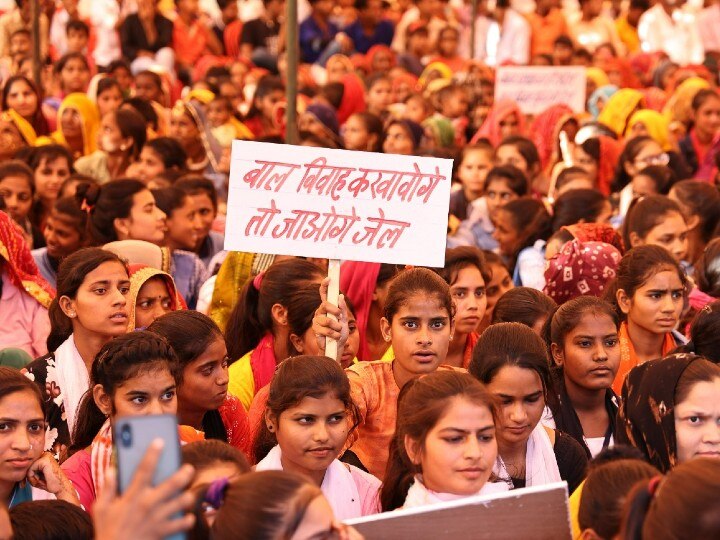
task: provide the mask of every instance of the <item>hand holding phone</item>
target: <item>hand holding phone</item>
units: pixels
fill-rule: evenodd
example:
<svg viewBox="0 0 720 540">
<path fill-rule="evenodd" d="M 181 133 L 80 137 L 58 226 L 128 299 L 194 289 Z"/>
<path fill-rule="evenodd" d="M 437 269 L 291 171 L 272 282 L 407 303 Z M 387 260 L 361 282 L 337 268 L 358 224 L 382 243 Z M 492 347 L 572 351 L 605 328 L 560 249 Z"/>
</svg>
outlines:
<svg viewBox="0 0 720 540">
<path fill-rule="evenodd" d="M 193 494 L 186 490 L 192 479 L 194 471 L 191 466 L 185 465 L 160 484 L 154 486 L 153 481 L 160 458 L 163 453 L 164 441 L 156 438 L 149 446 L 138 466 L 129 485 L 122 495 L 118 495 L 117 473 L 112 467 L 106 474 L 104 489 L 98 494 L 93 509 L 93 520 L 98 540 L 158 540 L 175 535 L 181 535 L 194 525 L 194 514 L 181 514 L 193 506 L 194 500 Z"/>
</svg>

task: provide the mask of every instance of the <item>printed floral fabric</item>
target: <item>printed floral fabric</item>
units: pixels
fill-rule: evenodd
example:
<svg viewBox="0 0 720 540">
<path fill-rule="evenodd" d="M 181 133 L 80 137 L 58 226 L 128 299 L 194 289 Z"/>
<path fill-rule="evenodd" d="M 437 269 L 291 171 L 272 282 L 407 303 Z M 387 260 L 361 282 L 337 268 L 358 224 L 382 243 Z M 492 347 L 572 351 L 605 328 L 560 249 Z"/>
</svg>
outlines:
<svg viewBox="0 0 720 540">
<path fill-rule="evenodd" d="M 63 460 L 70 442 L 70 435 L 63 400 L 63 393 L 57 381 L 56 360 L 54 354 L 51 353 L 32 362 L 22 371 L 28 378 L 36 383 L 42 392 L 45 403 L 45 419 L 47 423 L 45 446 L 45 450 L 51 452 L 57 460 Z"/>
<path fill-rule="evenodd" d="M 586 295 L 601 297 L 608 282 L 615 278 L 618 265 L 622 256 L 615 246 L 601 242 L 588 242 L 582 243 L 576 239 L 565 244 L 557 255 L 549 261 L 545 273 L 546 284 L 544 290 L 545 294 L 551 297 L 559 305 L 579 296 Z"/>
</svg>

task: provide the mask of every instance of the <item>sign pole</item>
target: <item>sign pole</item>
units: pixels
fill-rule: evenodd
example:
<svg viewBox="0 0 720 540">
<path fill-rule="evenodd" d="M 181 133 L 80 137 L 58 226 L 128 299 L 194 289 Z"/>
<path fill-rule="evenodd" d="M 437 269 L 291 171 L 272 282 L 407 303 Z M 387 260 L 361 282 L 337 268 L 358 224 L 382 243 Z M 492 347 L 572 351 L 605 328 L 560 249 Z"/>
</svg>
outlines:
<svg viewBox="0 0 720 540">
<path fill-rule="evenodd" d="M 286 142 L 289 144 L 298 144 L 299 140 L 297 126 L 297 107 L 298 81 L 297 77 L 299 60 L 298 53 L 298 21 L 297 0 L 288 0 L 286 4 L 287 8 L 286 13 L 286 42 L 287 64 L 287 79 L 286 83 L 287 97 Z"/>
<path fill-rule="evenodd" d="M 330 259 L 328 266 L 328 277 L 331 279 L 328 287 L 328 295 L 327 300 L 333 305 L 338 306 L 339 302 L 340 259 Z M 326 340 L 325 355 L 333 359 L 338 359 L 338 341 L 328 338 Z M 333 315 L 329 314 L 328 315 L 332 320 L 338 320 Z"/>
<path fill-rule="evenodd" d="M 32 56 L 33 62 L 33 78 L 37 88 L 42 90 L 42 81 L 41 77 L 42 65 L 42 57 L 40 33 L 40 17 L 41 13 L 40 0 L 31 0 L 32 34 L 32 42 L 33 52 Z"/>
</svg>

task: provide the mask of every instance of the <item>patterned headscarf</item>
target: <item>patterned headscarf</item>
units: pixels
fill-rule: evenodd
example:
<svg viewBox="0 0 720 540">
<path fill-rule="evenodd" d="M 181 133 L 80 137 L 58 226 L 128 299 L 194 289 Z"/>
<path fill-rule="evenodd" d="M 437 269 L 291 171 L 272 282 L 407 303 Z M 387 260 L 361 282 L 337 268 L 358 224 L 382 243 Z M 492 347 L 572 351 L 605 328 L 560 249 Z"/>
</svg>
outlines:
<svg viewBox="0 0 720 540">
<path fill-rule="evenodd" d="M 46 308 L 48 308 L 56 293 L 49 283 L 42 277 L 24 239 L 23 235 L 17 224 L 4 212 L 0 211 L 0 256 L 3 261 L 2 267 L 9 277 L 14 286 L 24 291 Z"/>
<path fill-rule="evenodd" d="M 545 271 L 546 284 L 543 291 L 559 305 L 579 296 L 586 295 L 600 297 L 604 293 L 607 283 L 615 278 L 617 267 L 622 256 L 614 246 L 600 242 L 591 242 L 581 243 L 577 239 L 565 244 L 557 255 L 550 260 Z"/>
<path fill-rule="evenodd" d="M 625 251 L 624 243 L 621 236 L 611 225 L 604 223 L 579 223 L 577 224 L 561 227 L 565 230 L 581 243 L 590 242 L 602 242 L 614 246 L 622 255 Z"/>
<path fill-rule="evenodd" d="M 161 270 L 141 264 L 134 264 L 129 266 L 130 276 L 130 289 L 128 293 L 127 300 L 130 307 L 128 321 L 128 332 L 135 330 L 136 324 L 136 309 L 137 299 L 141 289 L 146 282 L 155 277 L 161 277 L 167 288 L 171 301 L 171 311 L 187 309 L 185 302 L 178 292 L 174 281 L 171 275 Z"/>
<path fill-rule="evenodd" d="M 678 382 L 687 367 L 693 362 L 701 358 L 693 354 L 681 353 L 671 355 L 661 359 L 649 361 L 636 367 L 630 371 L 622 388 L 622 400 L 618 413 L 618 432 L 617 443 L 622 444 L 631 444 L 640 450 L 652 465 L 656 466 L 661 472 L 666 473 L 677 464 L 677 448 L 674 412 L 675 406 L 675 393 Z"/>
<path fill-rule="evenodd" d="M 630 117 L 638 108 L 642 108 L 644 103 L 644 95 L 638 90 L 627 88 L 622 88 L 612 95 L 598 117 L 598 121 L 612 129 L 615 134 L 619 137 L 623 137 L 627 128 L 627 124 Z"/>
</svg>

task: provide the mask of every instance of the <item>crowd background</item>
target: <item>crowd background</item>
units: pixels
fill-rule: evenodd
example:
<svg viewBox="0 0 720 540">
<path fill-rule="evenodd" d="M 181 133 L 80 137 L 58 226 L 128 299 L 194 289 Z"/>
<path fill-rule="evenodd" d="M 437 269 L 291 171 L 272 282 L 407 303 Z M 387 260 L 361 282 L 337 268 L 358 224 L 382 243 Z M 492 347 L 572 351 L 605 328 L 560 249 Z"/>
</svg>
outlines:
<svg viewBox="0 0 720 540">
<path fill-rule="evenodd" d="M 720 2 L 556 0 L 415 0 L 299 0 L 298 69 L 289 68 L 285 0 L 41 0 L 35 22 L 29 0 L 0 0 L 0 538 L 79 538 L 157 538 L 185 529 L 192 538 L 357 538 L 345 519 L 564 480 L 567 484 L 575 538 L 716 538 L 720 535 L 720 238 L 720 95 L 717 90 L 720 49 Z M 230 148 L 234 139 L 397 154 L 454 159 L 444 269 L 344 261 L 341 270 L 339 307 L 327 302 L 327 260 L 224 251 Z M 150 485 L 160 448 L 152 446 L 127 493 L 116 495 L 112 426 L 117 416 L 176 413 L 185 466 L 164 483 Z M 586 108 L 581 113 L 559 102 L 533 117 L 522 113 L 517 103 L 494 96 L 496 68 L 506 66 L 583 66 L 586 74 Z M 338 358 L 322 357 L 328 337 L 339 341 Z M 287 109 L 297 110 L 297 133 L 288 131 Z M 286 102 L 294 81 L 299 89 L 296 104 Z"/>
</svg>

